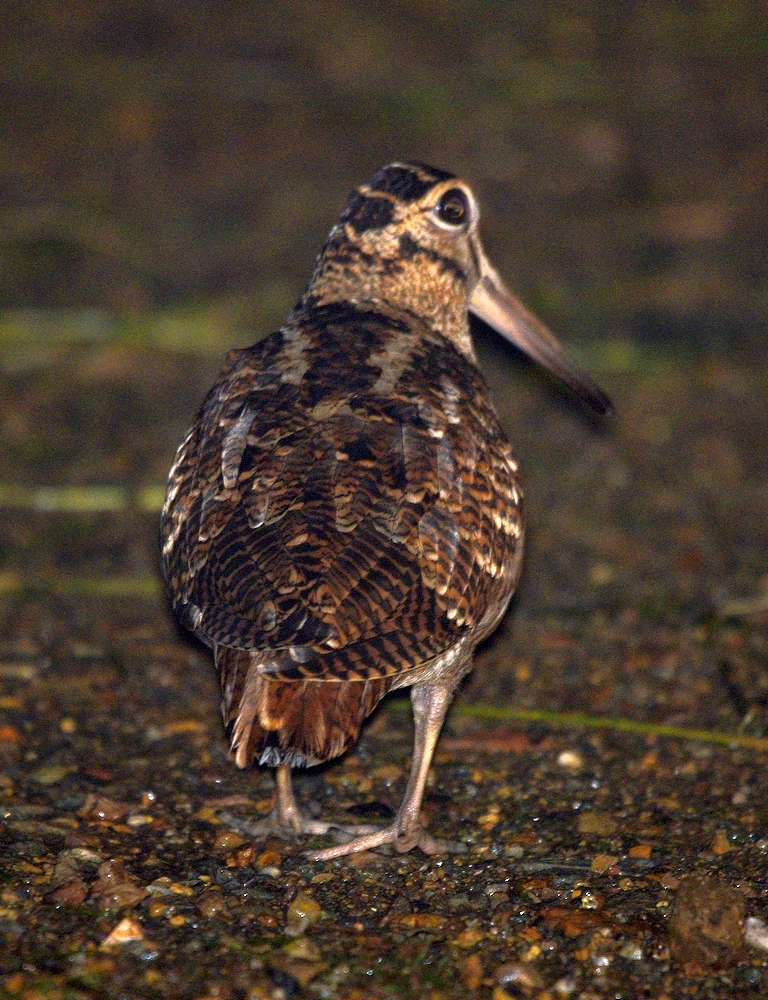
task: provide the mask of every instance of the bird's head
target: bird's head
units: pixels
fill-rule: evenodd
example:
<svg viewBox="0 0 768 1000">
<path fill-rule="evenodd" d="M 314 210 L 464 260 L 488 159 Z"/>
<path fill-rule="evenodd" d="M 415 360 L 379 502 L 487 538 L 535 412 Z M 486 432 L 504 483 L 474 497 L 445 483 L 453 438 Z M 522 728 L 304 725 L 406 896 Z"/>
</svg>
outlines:
<svg viewBox="0 0 768 1000">
<path fill-rule="evenodd" d="M 468 184 L 450 174 L 423 164 L 393 163 L 383 168 L 352 193 L 322 250 L 301 305 L 322 305 L 338 301 L 372 305 L 383 304 L 412 313 L 450 340 L 458 350 L 474 360 L 468 312 L 475 314 L 566 383 L 583 400 L 600 413 L 611 410 L 610 400 L 586 373 L 581 370 L 545 326 L 509 290 L 483 253 L 478 230 L 480 213 L 477 200 Z"/>
</svg>

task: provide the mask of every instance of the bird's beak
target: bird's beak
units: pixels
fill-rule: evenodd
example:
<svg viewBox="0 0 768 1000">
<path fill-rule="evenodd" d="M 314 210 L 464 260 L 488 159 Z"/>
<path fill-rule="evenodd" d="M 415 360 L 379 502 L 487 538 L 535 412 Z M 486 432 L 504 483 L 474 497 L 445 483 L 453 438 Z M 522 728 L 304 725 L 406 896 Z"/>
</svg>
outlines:
<svg viewBox="0 0 768 1000">
<path fill-rule="evenodd" d="M 613 406 L 609 398 L 594 381 L 575 361 L 553 335 L 506 286 L 498 274 L 483 255 L 481 276 L 470 297 L 469 306 L 470 311 L 561 380 L 583 401 L 600 414 L 613 412 Z"/>
</svg>

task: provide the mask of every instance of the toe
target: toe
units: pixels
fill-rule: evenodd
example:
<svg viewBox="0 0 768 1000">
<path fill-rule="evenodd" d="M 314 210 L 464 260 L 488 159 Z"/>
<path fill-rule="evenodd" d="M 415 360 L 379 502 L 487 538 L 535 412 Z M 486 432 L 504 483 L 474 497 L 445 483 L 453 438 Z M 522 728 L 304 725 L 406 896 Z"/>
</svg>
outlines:
<svg viewBox="0 0 768 1000">
<path fill-rule="evenodd" d="M 372 849 L 395 841 L 397 832 L 393 826 L 385 829 L 376 831 L 363 836 L 357 837 L 345 843 L 329 848 L 318 851 L 305 851 L 306 856 L 316 861 L 329 860 Z"/>
</svg>

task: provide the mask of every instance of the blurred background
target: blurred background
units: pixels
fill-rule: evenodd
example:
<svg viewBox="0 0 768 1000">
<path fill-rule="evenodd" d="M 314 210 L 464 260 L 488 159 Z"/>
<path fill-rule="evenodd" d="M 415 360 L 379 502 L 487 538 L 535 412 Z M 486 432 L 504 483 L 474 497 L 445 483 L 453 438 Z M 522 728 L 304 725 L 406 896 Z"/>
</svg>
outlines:
<svg viewBox="0 0 768 1000">
<path fill-rule="evenodd" d="M 484 657 L 469 694 L 555 708 L 574 706 L 666 719 L 735 725 L 765 685 L 768 591 L 768 419 L 765 354 L 768 313 L 768 16 L 763 2 L 385 2 L 10 2 L 3 7 L 0 47 L 0 533 L 1 583 L 7 648 L 33 651 L 92 637 L 104 617 L 66 602 L 79 596 L 121 598 L 143 622 L 166 622 L 156 558 L 156 517 L 173 451 L 229 346 L 251 343 L 279 325 L 303 289 L 317 251 L 351 188 L 391 159 L 419 159 L 464 175 L 480 194 L 486 249 L 503 276 L 593 371 L 617 402 L 617 420 L 593 426 L 553 384 L 483 327 L 476 330 L 481 362 L 522 463 L 531 537 L 527 569 L 511 618 Z"/>
<path fill-rule="evenodd" d="M 266 325 L 280 322 L 306 278 L 314 253 L 352 185 L 393 158 L 421 158 L 467 176 L 482 192 L 489 247 L 551 319 L 572 324 L 582 337 L 616 337 L 719 349 L 760 341 L 766 308 L 766 5 L 735 0 L 712 3 L 540 3 L 478 2 L 320 3 L 53 2 L 5 4 L 2 46 L 2 261 L 0 303 L 4 308 L 91 308 L 116 317 L 251 294 Z"/>
</svg>

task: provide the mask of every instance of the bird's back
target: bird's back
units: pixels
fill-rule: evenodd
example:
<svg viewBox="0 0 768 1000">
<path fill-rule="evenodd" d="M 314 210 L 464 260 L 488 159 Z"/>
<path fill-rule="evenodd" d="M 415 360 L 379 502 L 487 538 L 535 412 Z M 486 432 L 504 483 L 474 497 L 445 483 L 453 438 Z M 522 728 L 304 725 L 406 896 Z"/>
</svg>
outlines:
<svg viewBox="0 0 768 1000">
<path fill-rule="evenodd" d="M 164 570 L 178 614 L 210 645 L 260 653 L 260 670 L 272 679 L 361 680 L 387 678 L 397 687 L 462 640 L 473 646 L 495 626 L 514 589 L 520 563 L 522 518 L 515 463 L 477 368 L 444 339 L 412 315 L 385 307 L 336 304 L 296 311 L 282 330 L 247 350 L 234 352 L 176 455 L 162 525 Z"/>
</svg>

